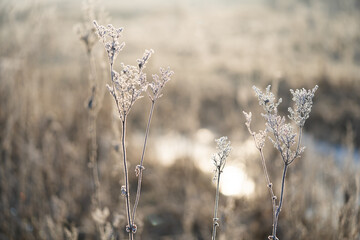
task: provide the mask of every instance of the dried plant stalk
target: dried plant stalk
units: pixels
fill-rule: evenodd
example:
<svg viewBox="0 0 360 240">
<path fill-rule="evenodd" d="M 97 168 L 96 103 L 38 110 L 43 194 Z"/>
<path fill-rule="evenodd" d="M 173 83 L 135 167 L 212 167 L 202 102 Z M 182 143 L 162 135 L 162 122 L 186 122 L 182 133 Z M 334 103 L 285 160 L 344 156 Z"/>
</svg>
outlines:
<svg viewBox="0 0 360 240">
<path fill-rule="evenodd" d="M 212 240 L 216 240 L 216 230 L 219 225 L 219 221 L 217 213 L 218 213 L 219 194 L 220 182 L 220 177 L 222 173 L 226 163 L 226 160 L 229 155 L 231 151 L 231 148 L 230 141 L 228 141 L 227 137 L 224 136 L 220 138 L 215 140 L 217 144 L 217 146 L 218 152 L 212 156 L 213 163 L 215 167 L 215 175 L 213 179 L 217 181 L 217 183 L 215 199 L 214 214 L 213 221 Z"/>
<path fill-rule="evenodd" d="M 126 212 L 128 225 L 126 226 L 126 230 L 129 234 L 129 239 L 133 239 L 137 229 L 135 222 L 136 211 L 138 206 L 141 192 L 141 186 L 144 167 L 143 165 L 150 126 L 156 101 L 162 96 L 161 92 L 166 83 L 169 81 L 173 73 L 170 68 L 164 69 L 160 69 L 160 76 L 153 74 L 153 81 L 149 83 L 146 78 L 146 75 L 143 71 L 154 50 L 146 50 L 142 58 L 137 60 L 137 66 L 126 65 L 122 64 L 122 68 L 121 72 L 116 72 L 113 68 L 114 62 L 118 54 L 123 48 L 125 44 L 118 41 L 123 30 L 122 28 L 115 28 L 110 24 L 106 27 L 99 25 L 94 20 L 94 26 L 96 27 L 98 36 L 103 43 L 107 52 L 110 66 L 111 80 L 111 85 L 107 85 L 109 91 L 115 101 L 121 123 L 122 129 L 121 143 L 122 147 L 123 157 L 124 180 L 125 184 L 121 188 L 121 193 L 125 198 Z M 129 177 L 126 150 L 126 124 L 128 115 L 132 107 L 137 100 L 141 98 L 143 93 L 147 91 L 148 87 L 152 90 L 147 94 L 151 100 L 151 106 L 144 141 L 140 164 L 136 166 L 135 171 L 138 181 L 137 191 L 135 199 L 133 211 L 131 211 L 131 205 L 129 187 Z"/>
<path fill-rule="evenodd" d="M 299 133 L 297 134 L 293 132 L 293 127 L 289 124 L 285 122 L 285 118 L 278 115 L 277 107 L 283 101 L 280 99 L 276 102 L 274 94 L 270 90 L 270 86 L 267 87 L 265 93 L 254 86 L 253 88 L 259 100 L 259 105 L 263 107 L 264 111 L 262 115 L 266 121 L 266 129 L 257 133 L 253 132 L 250 126 L 252 118 L 251 112 L 249 113 L 243 112 L 246 118 L 246 125 L 251 136 L 253 136 L 256 148 L 259 150 L 262 166 L 271 197 L 273 216 L 272 235 L 268 237 L 271 240 L 278 240 L 276 235 L 277 231 L 279 216 L 283 203 L 284 197 L 286 173 L 290 164 L 304 152 L 304 147 L 301 147 L 302 133 L 303 127 L 310 114 L 313 102 L 311 102 L 318 87 L 317 85 L 311 90 L 306 91 L 305 89 L 291 91 L 295 105 L 294 109 L 289 108 L 290 115 L 288 117 L 296 124 L 299 129 Z M 280 199 L 277 206 L 277 198 L 274 193 L 273 189 L 273 185 L 270 180 L 263 151 L 268 133 L 271 133 L 273 137 L 268 136 L 275 148 L 279 151 L 284 165 L 282 175 L 280 197 Z M 295 150 L 291 150 L 296 143 L 297 143 Z"/>
<path fill-rule="evenodd" d="M 168 68 L 166 69 L 160 68 L 160 76 L 156 74 L 153 75 L 153 82 L 149 83 L 149 86 L 151 90 L 148 94 L 151 101 L 151 106 L 147 125 L 145 134 L 144 141 L 141 158 L 140 160 L 140 164 L 136 166 L 135 172 L 138 179 L 137 191 L 134 206 L 132 217 L 134 224 L 135 216 L 139 201 L 141 192 L 141 186 L 142 182 L 143 170 L 145 169 L 143 165 L 148 136 L 150 128 L 151 121 L 156 103 L 158 99 L 162 97 L 162 91 L 166 83 L 171 80 L 171 76 L 175 73 Z"/>
</svg>

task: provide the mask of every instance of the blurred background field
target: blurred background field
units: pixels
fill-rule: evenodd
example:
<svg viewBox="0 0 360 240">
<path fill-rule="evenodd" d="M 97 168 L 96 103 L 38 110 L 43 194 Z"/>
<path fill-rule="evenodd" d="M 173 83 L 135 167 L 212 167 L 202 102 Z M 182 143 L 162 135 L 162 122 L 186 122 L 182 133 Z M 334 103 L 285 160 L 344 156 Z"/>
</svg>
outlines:
<svg viewBox="0 0 360 240">
<path fill-rule="evenodd" d="M 287 178 L 285 199 L 278 230 L 280 239 L 323 239 L 360 240 L 360 0 L 280 0 L 256 1 L 242 0 L 126 1 L 104 0 L 95 2 L 96 11 L 103 9 L 108 16 L 97 21 L 103 25 L 110 23 L 117 27 L 125 27 L 122 39 L 127 45 L 119 55 L 115 69 L 120 69 L 120 62 L 134 65 L 145 49 L 153 48 L 155 52 L 145 70 L 149 78 L 161 67 L 171 66 L 175 73 L 165 90 L 155 109 L 146 156 L 142 195 L 138 211 L 136 239 L 210 239 L 215 191 L 211 154 L 215 152 L 215 139 L 227 134 L 232 143 L 233 149 L 223 175 L 220 202 L 220 220 L 219 239 L 266 239 L 271 232 L 271 203 L 257 152 L 244 124 L 245 120 L 242 111 L 252 111 L 254 128 L 262 129 L 264 125 L 259 106 L 251 87 L 255 85 L 263 89 L 270 84 L 283 102 L 280 106 L 281 114 L 286 115 L 287 108 L 291 106 L 290 89 L 319 86 L 311 115 L 305 126 L 304 144 L 307 148 L 304 156 L 291 165 Z M 88 113 L 86 108 L 91 90 L 88 82 L 89 68 L 85 47 L 74 30 L 79 22 L 83 21 L 84 7 L 81 1 L 35 0 L 0 0 L 0 240 L 17 239 L 66 239 L 66 230 L 77 229 L 79 239 L 98 239 L 92 212 L 93 181 L 89 166 Z M 117 151 L 120 125 L 113 111 L 112 97 L 106 92 L 97 121 L 97 133 L 101 202 L 111 210 L 108 217 L 115 239 L 126 239 L 124 201 L 120 194 L 123 177 L 121 153 Z M 138 165 L 150 102 L 146 97 L 135 104 L 128 119 L 128 158 L 132 170 Z M 282 162 L 268 142 L 266 152 L 270 173 L 276 194 L 279 196 Z M 102 44 L 98 42 L 94 48 L 98 77 L 103 85 L 110 81 L 107 61 Z M 131 192 L 135 193 L 137 179 L 131 169 L 130 175 Z"/>
</svg>

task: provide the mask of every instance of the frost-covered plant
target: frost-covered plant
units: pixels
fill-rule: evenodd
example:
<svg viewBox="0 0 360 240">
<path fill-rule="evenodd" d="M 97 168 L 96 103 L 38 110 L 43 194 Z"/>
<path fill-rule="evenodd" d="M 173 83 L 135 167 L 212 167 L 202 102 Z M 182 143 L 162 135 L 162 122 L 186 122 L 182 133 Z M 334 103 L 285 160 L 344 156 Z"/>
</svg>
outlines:
<svg viewBox="0 0 360 240">
<path fill-rule="evenodd" d="M 296 89 L 295 91 L 291 89 L 290 92 L 292 93 L 293 97 L 292 99 L 295 103 L 295 107 L 294 109 L 290 108 L 288 110 L 290 114 L 289 117 L 292 120 L 300 127 L 302 128 L 304 126 L 305 122 L 309 117 L 313 103 L 312 100 L 316 91 L 318 87 L 316 86 L 311 90 L 306 91 L 305 89 L 300 89 L 302 90 Z"/>
<path fill-rule="evenodd" d="M 261 130 L 257 133 L 251 130 L 251 124 L 252 116 L 251 112 L 247 113 L 243 112 L 246 119 L 246 125 L 251 136 L 253 136 L 256 148 L 259 150 L 263 169 L 271 197 L 272 202 L 273 216 L 272 234 L 268 238 L 271 240 L 277 240 L 276 232 L 277 230 L 279 216 L 283 202 L 283 196 L 285 188 L 285 179 L 287 170 L 290 164 L 303 153 L 305 148 L 301 146 L 302 132 L 305 122 L 309 117 L 313 103 L 312 100 L 318 87 L 317 84 L 312 90 L 298 89 L 294 91 L 290 90 L 293 96 L 294 108 L 289 108 L 290 115 L 288 117 L 295 123 L 298 128 L 298 134 L 295 133 L 293 127 L 290 123 L 286 123 L 286 118 L 278 115 L 278 106 L 282 101 L 280 98 L 277 102 L 274 95 L 270 90 L 271 85 L 267 87 L 265 92 L 263 92 L 255 86 L 253 88 L 259 101 L 259 105 L 263 107 L 264 111 L 262 115 L 265 119 L 265 130 Z M 275 147 L 279 152 L 284 165 L 282 176 L 280 199 L 278 202 L 274 193 L 273 188 L 267 169 L 263 150 L 267 136 Z"/>
<path fill-rule="evenodd" d="M 218 182 L 217 183 L 215 201 L 214 212 L 213 223 L 212 240 L 216 240 L 216 229 L 219 225 L 219 220 L 217 214 L 218 211 L 219 193 L 220 177 L 222 173 L 226 163 L 226 160 L 229 155 L 231 151 L 231 144 L 227 137 L 225 136 L 224 136 L 214 141 L 217 143 L 217 153 L 213 154 L 212 159 L 215 169 L 214 171 L 215 173 L 213 180 Z"/>
<path fill-rule="evenodd" d="M 125 185 L 121 186 L 121 193 L 125 198 L 127 219 L 128 223 L 126 230 L 129 234 L 129 239 L 133 239 L 133 235 L 136 233 L 137 229 L 135 222 L 136 212 L 140 197 L 142 178 L 144 168 L 143 164 L 148 135 L 155 104 L 162 95 L 162 91 L 165 85 L 170 79 L 173 74 L 169 67 L 165 69 L 160 68 L 160 76 L 153 74 L 153 81 L 149 82 L 146 77 L 146 75 L 143 71 L 154 50 L 146 50 L 141 58 L 137 60 L 137 65 L 129 65 L 121 64 L 122 69 L 119 73 L 113 69 L 113 65 L 116 58 L 125 45 L 125 42 L 119 42 L 123 28 L 116 28 L 110 24 L 106 27 L 99 25 L 94 20 L 94 25 L 97 30 L 97 33 L 104 46 L 107 53 L 110 66 L 111 80 L 111 84 L 107 85 L 109 91 L 115 102 L 118 112 L 122 127 L 122 135 L 121 139 L 123 156 L 124 178 Z M 135 199 L 133 211 L 131 213 L 130 194 L 129 190 L 128 169 L 126 151 L 126 121 L 132 107 L 138 99 L 142 98 L 146 91 L 151 101 L 151 106 L 147 126 L 145 133 L 144 141 L 140 164 L 135 167 L 135 173 L 138 178 L 137 192 Z M 152 91 L 147 92 L 148 86 Z"/>
<path fill-rule="evenodd" d="M 123 30 L 123 28 L 116 28 L 112 25 L 108 23 L 107 27 L 100 25 L 98 25 L 96 21 L 93 21 L 94 25 L 96 29 L 96 32 L 98 36 L 103 43 L 109 59 L 109 62 L 112 69 L 112 67 L 114 62 L 120 51 L 124 48 L 125 44 L 124 42 L 120 43 L 119 39 Z"/>
</svg>

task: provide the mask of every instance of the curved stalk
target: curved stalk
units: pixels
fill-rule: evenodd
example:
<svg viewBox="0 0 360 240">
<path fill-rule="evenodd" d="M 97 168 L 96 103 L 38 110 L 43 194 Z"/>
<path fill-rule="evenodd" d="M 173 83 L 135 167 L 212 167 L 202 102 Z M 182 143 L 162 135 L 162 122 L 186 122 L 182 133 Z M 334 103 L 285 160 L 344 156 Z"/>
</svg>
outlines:
<svg viewBox="0 0 360 240">
<path fill-rule="evenodd" d="M 155 106 L 155 100 L 153 100 L 152 103 L 150 111 L 145 135 L 144 142 L 141 159 L 140 161 L 140 165 L 137 166 L 138 176 L 138 181 L 136 197 L 133 209 L 132 218 L 132 224 L 134 225 L 135 220 L 135 216 L 136 212 L 140 197 L 141 191 L 142 178 L 144 167 L 143 169 L 143 164 L 145 153 L 150 126 L 154 108 Z"/>
</svg>

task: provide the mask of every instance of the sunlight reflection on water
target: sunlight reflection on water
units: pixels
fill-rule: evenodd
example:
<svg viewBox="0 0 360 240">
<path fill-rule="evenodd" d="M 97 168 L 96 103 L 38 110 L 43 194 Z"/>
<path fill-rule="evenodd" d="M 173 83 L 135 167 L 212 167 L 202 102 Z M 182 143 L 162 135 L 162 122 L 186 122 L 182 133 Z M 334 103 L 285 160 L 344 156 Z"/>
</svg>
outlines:
<svg viewBox="0 0 360 240">
<path fill-rule="evenodd" d="M 212 154 L 216 152 L 215 136 L 209 129 L 199 129 L 193 139 L 188 138 L 175 132 L 162 136 L 158 137 L 155 149 L 155 153 L 159 162 L 168 167 L 180 158 L 189 158 L 194 159 L 195 165 L 205 173 L 212 174 L 214 170 L 214 167 L 211 158 Z M 233 196 L 249 196 L 255 191 L 255 185 L 253 180 L 248 177 L 243 165 L 241 164 L 241 160 L 255 153 L 256 155 L 256 150 L 253 146 L 251 140 L 242 143 L 236 142 L 232 142 L 233 149 L 228 160 L 227 166 L 225 167 L 224 172 L 221 176 L 221 185 L 220 190 L 224 195 Z"/>
<path fill-rule="evenodd" d="M 221 191 L 224 195 L 231 196 L 249 196 L 254 192 L 255 188 L 255 183 L 250 179 L 248 177 L 243 168 L 233 166 L 229 166 L 224 168 L 224 171 L 221 177 L 221 182 L 220 187 L 221 185 Z"/>
</svg>

